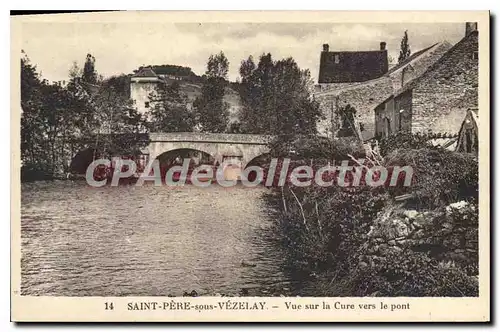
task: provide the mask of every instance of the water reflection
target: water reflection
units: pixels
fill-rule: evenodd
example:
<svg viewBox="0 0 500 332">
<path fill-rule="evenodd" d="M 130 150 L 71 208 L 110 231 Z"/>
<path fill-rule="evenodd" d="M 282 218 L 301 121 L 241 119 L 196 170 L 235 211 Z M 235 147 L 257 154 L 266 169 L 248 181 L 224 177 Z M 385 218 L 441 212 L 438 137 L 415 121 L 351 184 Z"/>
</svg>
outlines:
<svg viewBox="0 0 500 332">
<path fill-rule="evenodd" d="M 181 295 L 186 291 L 194 290 L 201 295 L 220 293 L 234 295 L 266 296 L 289 292 L 291 281 L 284 275 L 280 266 L 282 253 L 264 236 L 271 224 L 261 197 L 266 188 L 249 189 L 241 187 L 223 188 L 215 185 L 208 188 L 188 186 L 177 188 L 146 186 L 140 187 L 130 186 L 92 188 L 82 182 L 58 181 L 22 184 L 22 295 L 90 296 L 116 296 Z"/>
</svg>

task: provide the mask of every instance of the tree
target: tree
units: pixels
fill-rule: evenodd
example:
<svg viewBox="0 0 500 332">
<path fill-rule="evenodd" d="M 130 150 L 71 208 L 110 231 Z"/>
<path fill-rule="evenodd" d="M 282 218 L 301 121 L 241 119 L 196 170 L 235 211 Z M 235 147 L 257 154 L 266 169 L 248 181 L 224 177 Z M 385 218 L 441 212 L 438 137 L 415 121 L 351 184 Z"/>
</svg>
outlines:
<svg viewBox="0 0 500 332">
<path fill-rule="evenodd" d="M 339 128 L 338 135 L 340 137 L 346 137 L 357 136 L 355 122 L 356 109 L 349 104 L 348 103 L 345 107 L 341 107 L 338 111 L 338 115 L 340 119 L 340 123 L 341 127 Z"/>
<path fill-rule="evenodd" d="M 207 65 L 201 96 L 197 97 L 193 104 L 195 110 L 195 114 L 197 125 L 202 132 L 225 132 L 228 125 L 229 117 L 229 105 L 224 100 L 225 91 L 227 84 L 227 75 L 229 67 L 229 62 L 222 51 L 218 55 L 210 55 Z"/>
<path fill-rule="evenodd" d="M 97 125 L 94 129 L 94 135 L 96 138 L 96 149 L 100 149 L 102 154 L 110 156 L 133 154 L 142 147 L 143 143 L 140 137 L 140 133 L 144 132 L 144 122 L 142 116 L 133 105 L 132 100 L 121 90 L 120 85 L 116 86 L 109 84 L 100 84 L 91 96 L 91 101 L 97 120 Z M 118 82 L 121 80 L 117 80 L 113 82 Z"/>
<path fill-rule="evenodd" d="M 259 64 L 255 67 L 251 58 L 242 62 L 240 69 L 240 74 L 242 78 L 242 86 L 240 90 L 240 95 L 243 105 L 241 120 L 242 130 L 248 133 L 278 135 L 283 139 L 289 140 L 298 135 L 310 135 L 316 133 L 316 123 L 321 115 L 318 103 L 312 99 L 311 95 L 313 84 L 309 71 L 300 69 L 292 57 L 276 61 L 272 61 L 272 57 L 270 53 L 261 55 Z"/>
<path fill-rule="evenodd" d="M 77 62 L 75 61 L 74 60 L 71 67 L 69 70 L 69 75 L 70 81 L 74 81 L 75 79 L 80 78 L 83 76 L 83 72 L 81 68 L 79 67 Z"/>
<path fill-rule="evenodd" d="M 96 84 L 98 76 L 95 70 L 95 59 L 91 54 L 87 54 L 86 59 L 83 70 L 82 78 L 83 82 L 91 84 Z"/>
<path fill-rule="evenodd" d="M 36 66 L 32 65 L 27 55 L 23 51 L 21 61 L 21 156 L 23 164 L 23 178 L 27 175 L 35 179 L 52 177 L 67 171 L 68 162 L 79 149 L 90 148 L 114 155 L 134 152 L 144 144 L 139 134 L 144 131 L 142 117 L 132 105 L 132 102 L 124 89 L 127 77 L 112 77 L 98 84 L 90 84 L 83 80 L 76 80 L 79 70 L 75 63 L 70 71 L 70 80 L 67 88 L 57 84 L 50 84 L 37 73 Z M 98 77 L 94 69 L 92 77 Z"/>
<path fill-rule="evenodd" d="M 83 96 L 78 94 L 76 90 L 64 88 L 57 84 L 50 84 L 39 75 L 24 51 L 21 60 L 21 105 L 22 109 L 21 122 L 21 155 L 24 170 L 29 170 L 45 177 L 50 177 L 65 170 L 68 151 L 68 144 L 75 138 L 88 135 L 87 125 L 93 115 L 89 110 Z"/>
<path fill-rule="evenodd" d="M 407 30 L 405 30 L 404 35 L 401 41 L 401 43 L 400 54 L 398 58 L 398 63 L 401 63 L 411 55 L 410 45 L 409 44 L 408 39 L 408 35 Z"/>
<path fill-rule="evenodd" d="M 149 120 L 147 126 L 150 131 L 169 132 L 179 132 L 192 131 L 193 129 L 194 121 L 193 116 L 187 107 L 187 97 L 181 93 L 179 82 L 173 82 L 171 85 L 163 84 L 158 85 L 155 91 L 150 96 L 152 106 L 146 115 Z"/>
<path fill-rule="evenodd" d="M 238 90 L 242 106 L 239 116 L 241 122 L 238 129 L 248 133 L 260 133 L 264 132 L 263 127 L 264 124 L 260 121 L 258 121 L 259 116 L 257 112 L 261 108 L 258 108 L 258 95 L 259 90 L 257 89 L 255 75 L 256 66 L 251 55 L 247 60 L 243 60 L 241 63 L 239 72 L 241 77 L 241 82 L 238 87 Z"/>
</svg>

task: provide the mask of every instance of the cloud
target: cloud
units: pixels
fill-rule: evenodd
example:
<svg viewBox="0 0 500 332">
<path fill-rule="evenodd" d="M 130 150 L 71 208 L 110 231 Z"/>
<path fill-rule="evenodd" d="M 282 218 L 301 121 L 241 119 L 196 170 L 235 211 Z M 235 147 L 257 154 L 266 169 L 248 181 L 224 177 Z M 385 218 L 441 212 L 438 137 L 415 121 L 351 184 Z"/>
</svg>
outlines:
<svg viewBox="0 0 500 332">
<path fill-rule="evenodd" d="M 328 43 L 331 50 L 369 50 L 378 49 L 380 41 L 385 41 L 390 55 L 397 59 L 400 41 L 404 31 L 408 30 L 411 49 L 415 51 L 444 40 L 454 43 L 461 39 L 464 33 L 464 23 L 406 24 L 383 24 L 287 23 L 156 23 L 129 22 L 113 23 L 80 23 L 27 23 L 23 25 L 23 48 L 45 77 L 50 80 L 60 80 L 67 79 L 72 62 L 77 61 L 82 67 L 86 53 L 95 55 L 97 71 L 105 76 L 131 72 L 140 65 L 155 64 L 173 64 L 191 67 L 198 75 L 204 72 L 207 59 L 210 54 L 223 50 L 230 62 L 230 79 L 237 79 L 240 61 L 252 55 L 256 58 L 264 52 L 270 52 L 275 59 L 291 56 L 296 60 L 300 67 L 310 69 L 313 77 L 317 77 L 321 47 L 323 43 Z"/>
</svg>

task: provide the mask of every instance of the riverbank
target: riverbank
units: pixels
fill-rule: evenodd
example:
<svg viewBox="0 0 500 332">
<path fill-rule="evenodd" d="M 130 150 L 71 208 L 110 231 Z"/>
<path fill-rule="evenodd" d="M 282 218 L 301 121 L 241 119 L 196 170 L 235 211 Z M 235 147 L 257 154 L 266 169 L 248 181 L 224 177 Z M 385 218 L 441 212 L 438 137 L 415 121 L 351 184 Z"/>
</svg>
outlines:
<svg viewBox="0 0 500 332">
<path fill-rule="evenodd" d="M 474 156 L 433 148 L 409 149 L 403 150 L 393 149 L 383 157 L 383 165 L 413 166 L 415 181 L 409 188 L 361 187 L 353 188 L 309 186 L 304 188 L 289 186 L 274 189 L 265 199 L 268 206 L 276 211 L 274 230 L 285 253 L 284 265 L 297 268 L 307 274 L 320 276 L 315 292 L 327 296 L 478 296 L 478 253 L 477 160 Z"/>
</svg>

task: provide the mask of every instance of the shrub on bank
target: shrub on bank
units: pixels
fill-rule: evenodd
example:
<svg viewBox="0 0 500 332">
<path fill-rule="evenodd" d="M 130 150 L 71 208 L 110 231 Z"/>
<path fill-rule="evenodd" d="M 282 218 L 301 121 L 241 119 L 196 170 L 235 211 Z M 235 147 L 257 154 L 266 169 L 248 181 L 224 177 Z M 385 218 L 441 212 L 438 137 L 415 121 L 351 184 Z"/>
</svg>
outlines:
<svg viewBox="0 0 500 332">
<path fill-rule="evenodd" d="M 268 196 L 268 203 L 277 210 L 276 234 L 286 249 L 285 266 L 314 275 L 329 275 L 329 282 L 318 282 L 318 291 L 324 296 L 478 296 L 477 269 L 477 224 L 477 159 L 472 156 L 425 146 L 407 150 L 395 149 L 384 159 L 384 165 L 411 165 L 414 169 L 415 184 L 405 191 L 415 197 L 405 202 L 395 202 L 396 188 L 377 187 L 325 188 L 315 186 L 274 188 L 272 194 Z M 403 225 L 409 217 L 403 213 L 409 206 L 416 210 L 409 215 L 423 225 L 419 233 L 422 237 L 415 241 L 400 237 L 385 240 L 381 245 L 373 240 L 374 227 L 378 227 L 390 233 L 396 219 L 400 218 Z M 403 230 L 405 236 L 412 236 L 416 230 L 412 224 Z M 374 246 L 382 252 L 368 260 L 363 258 L 372 255 Z M 346 151 L 341 154 L 352 154 Z"/>
<path fill-rule="evenodd" d="M 390 153 L 386 158 L 386 168 L 397 165 L 402 166 L 411 166 L 413 170 L 413 183 L 402 192 L 401 188 L 397 188 L 398 194 L 407 193 L 412 193 L 414 197 L 414 201 L 422 207 L 437 207 L 461 200 L 477 200 L 478 180 L 478 165 L 476 156 L 437 148 L 423 148 L 419 149 L 397 149 Z M 394 192 L 394 188 L 390 188 Z"/>
</svg>

